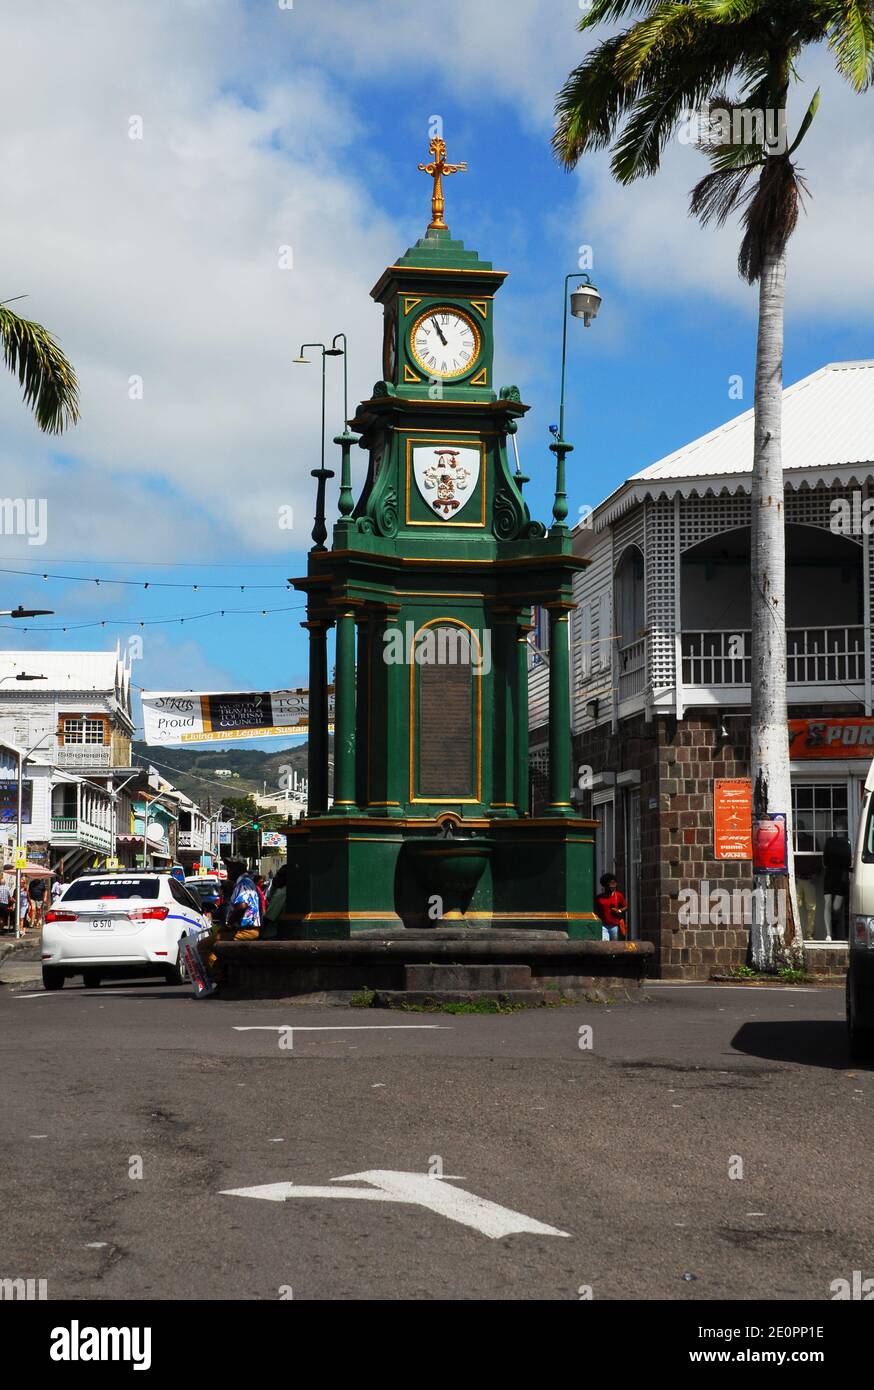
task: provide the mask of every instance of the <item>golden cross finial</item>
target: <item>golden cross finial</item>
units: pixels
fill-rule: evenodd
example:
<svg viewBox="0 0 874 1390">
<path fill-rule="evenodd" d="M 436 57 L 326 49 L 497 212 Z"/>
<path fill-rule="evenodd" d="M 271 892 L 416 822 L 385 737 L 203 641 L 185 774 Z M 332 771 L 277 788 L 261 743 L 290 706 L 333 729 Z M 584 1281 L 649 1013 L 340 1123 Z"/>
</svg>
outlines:
<svg viewBox="0 0 874 1390">
<path fill-rule="evenodd" d="M 430 141 L 429 151 L 434 158 L 428 164 L 419 163 L 418 168 L 433 177 L 434 183 L 432 198 L 432 219 L 428 229 L 447 229 L 443 216 L 445 204 L 442 185 L 442 177 L 457 172 L 467 172 L 467 163 L 449 164 L 445 161 L 446 147 L 445 141 L 438 136 Z"/>
</svg>

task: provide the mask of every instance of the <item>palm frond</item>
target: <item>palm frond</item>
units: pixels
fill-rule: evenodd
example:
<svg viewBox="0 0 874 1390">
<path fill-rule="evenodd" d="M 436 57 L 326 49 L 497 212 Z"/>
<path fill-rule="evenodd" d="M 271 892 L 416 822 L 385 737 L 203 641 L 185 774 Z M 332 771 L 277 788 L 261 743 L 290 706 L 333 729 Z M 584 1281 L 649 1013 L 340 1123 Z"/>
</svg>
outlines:
<svg viewBox="0 0 874 1390">
<path fill-rule="evenodd" d="M 665 0 L 594 0 L 577 25 L 579 31 L 584 31 L 602 23 L 613 23 L 637 13 L 649 13 L 665 3 Z"/>
<path fill-rule="evenodd" d="M 585 152 L 603 148 L 610 143 L 617 125 L 633 104 L 636 96 L 636 87 L 623 84 L 617 76 L 615 68 L 616 54 L 623 38 L 618 35 L 604 41 L 588 54 L 584 61 L 572 72 L 559 93 L 556 103 L 557 124 L 552 139 L 553 148 L 560 162 L 567 168 L 572 168 Z"/>
<path fill-rule="evenodd" d="M 828 44 L 834 53 L 838 69 L 857 91 L 864 91 L 874 81 L 874 6 L 870 0 L 833 0 L 825 6 L 828 24 Z"/>
<path fill-rule="evenodd" d="M 754 189 L 748 187 L 748 181 L 756 166 L 746 166 L 715 169 L 703 177 L 693 189 L 690 195 L 689 211 L 704 225 L 714 221 L 719 227 L 753 194 Z"/>
<path fill-rule="evenodd" d="M 766 254 L 782 252 L 796 227 L 801 204 L 808 191 L 806 184 L 787 154 L 766 159 L 754 193 L 743 215 L 744 233 L 738 259 L 738 267 L 741 277 L 751 284 L 760 278 Z"/>
<path fill-rule="evenodd" d="M 38 427 L 46 433 L 59 434 L 79 419 L 78 383 L 74 369 L 53 337 L 42 325 L 19 316 L 5 305 L 0 305 L 0 341 L 6 366 L 16 375 L 22 387 L 25 402 L 33 411 Z"/>
<path fill-rule="evenodd" d="M 791 156 L 799 146 L 807 132 L 815 116 L 819 106 L 821 89 L 818 87 L 810 102 L 795 139 L 787 152 Z"/>
</svg>

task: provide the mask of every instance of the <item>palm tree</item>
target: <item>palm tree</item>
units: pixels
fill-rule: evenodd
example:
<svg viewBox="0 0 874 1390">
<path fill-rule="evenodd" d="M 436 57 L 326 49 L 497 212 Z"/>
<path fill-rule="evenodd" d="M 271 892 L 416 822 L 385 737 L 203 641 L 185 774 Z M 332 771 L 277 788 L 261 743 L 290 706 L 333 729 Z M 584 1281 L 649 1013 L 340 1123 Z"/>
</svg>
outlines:
<svg viewBox="0 0 874 1390">
<path fill-rule="evenodd" d="M 751 501 L 751 603 L 752 607 L 751 762 L 756 817 L 785 810 L 789 835 L 789 877 L 781 884 L 788 905 L 794 898 L 791 846 L 791 798 L 786 691 L 784 492 L 781 443 L 783 350 L 786 253 L 806 187 L 792 157 L 815 115 L 820 93 L 814 95 L 791 146 L 785 140 L 785 112 L 799 54 L 810 45 L 827 43 L 838 70 L 856 91 L 865 91 L 874 77 L 874 0 L 594 0 L 578 29 L 643 14 L 628 28 L 601 41 L 569 76 L 557 99 L 554 150 L 565 167 L 573 168 L 585 153 L 611 147 L 611 171 L 622 185 L 658 171 L 665 146 L 692 113 L 708 112 L 699 121 L 699 142 L 713 167 L 691 192 L 690 211 L 704 222 L 723 223 L 735 210 L 742 210 L 743 234 L 738 262 L 741 277 L 760 286 L 754 412 L 755 434 Z M 784 935 L 758 920 L 752 930 L 753 961 L 759 968 L 774 969 L 778 960 L 798 960 L 801 950 L 790 906 Z M 725 96 L 730 83 L 739 89 L 736 101 Z"/>
<path fill-rule="evenodd" d="M 46 433 L 59 434 L 79 419 L 78 384 L 74 369 L 53 337 L 43 326 L 20 316 L 10 309 L 7 301 L 0 304 L 0 341 L 6 366 L 17 376 L 22 388 L 25 402 L 33 411 L 38 427 Z"/>
</svg>

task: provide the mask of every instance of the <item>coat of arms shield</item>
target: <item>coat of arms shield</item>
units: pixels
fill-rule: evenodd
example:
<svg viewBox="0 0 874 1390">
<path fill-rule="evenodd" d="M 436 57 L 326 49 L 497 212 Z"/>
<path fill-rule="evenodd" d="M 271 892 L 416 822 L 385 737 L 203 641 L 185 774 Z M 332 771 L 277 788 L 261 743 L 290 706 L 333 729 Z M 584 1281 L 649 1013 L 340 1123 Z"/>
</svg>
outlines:
<svg viewBox="0 0 874 1390">
<path fill-rule="evenodd" d="M 416 446 L 413 451 L 413 471 L 420 495 L 432 511 L 443 520 L 453 518 L 461 512 L 475 491 L 481 468 L 480 450 L 474 448 L 450 445 Z"/>
</svg>

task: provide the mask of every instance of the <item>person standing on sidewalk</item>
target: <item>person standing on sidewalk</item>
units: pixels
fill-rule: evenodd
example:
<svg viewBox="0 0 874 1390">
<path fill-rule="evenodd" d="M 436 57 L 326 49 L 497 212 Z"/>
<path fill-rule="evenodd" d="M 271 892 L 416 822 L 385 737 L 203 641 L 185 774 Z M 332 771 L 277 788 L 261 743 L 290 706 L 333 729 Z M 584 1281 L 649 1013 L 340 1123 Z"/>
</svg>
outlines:
<svg viewBox="0 0 874 1390">
<path fill-rule="evenodd" d="M 46 880 L 42 877 L 33 877 L 30 883 L 28 896 L 30 900 L 30 920 L 29 925 L 33 928 L 41 929 L 43 923 L 44 907 L 46 888 Z"/>
<path fill-rule="evenodd" d="M 11 929 L 14 925 L 14 915 L 11 910 L 11 906 L 12 900 L 9 886 L 4 875 L 0 875 L 0 927 L 4 930 Z"/>
<path fill-rule="evenodd" d="M 602 922 L 602 939 L 611 940 L 626 939 L 627 928 L 624 916 L 627 909 L 626 899 L 619 889 L 615 876 L 606 872 L 600 879 L 601 892 L 595 897 L 594 905 L 595 911 Z"/>
</svg>

